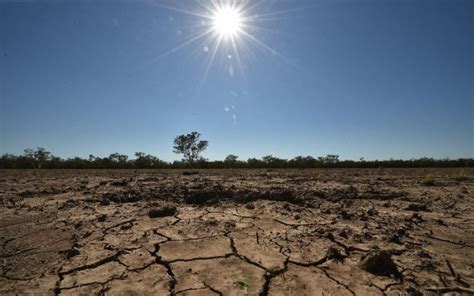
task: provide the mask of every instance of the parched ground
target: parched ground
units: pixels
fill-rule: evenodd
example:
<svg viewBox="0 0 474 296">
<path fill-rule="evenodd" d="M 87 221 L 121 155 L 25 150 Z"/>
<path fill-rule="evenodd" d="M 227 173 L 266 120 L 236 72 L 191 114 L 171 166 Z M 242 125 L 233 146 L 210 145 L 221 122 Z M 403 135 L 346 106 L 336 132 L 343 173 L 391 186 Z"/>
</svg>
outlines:
<svg viewBox="0 0 474 296">
<path fill-rule="evenodd" d="M 322 170 L 216 170 L 193 172 L 179 171 L 93 171 L 89 170 L 41 171 L 0 171 L 0 294 L 79 295 L 408 295 L 434 295 L 455 292 L 459 295 L 472 295 L 474 286 L 474 171 L 455 169 L 328 169 Z"/>
</svg>

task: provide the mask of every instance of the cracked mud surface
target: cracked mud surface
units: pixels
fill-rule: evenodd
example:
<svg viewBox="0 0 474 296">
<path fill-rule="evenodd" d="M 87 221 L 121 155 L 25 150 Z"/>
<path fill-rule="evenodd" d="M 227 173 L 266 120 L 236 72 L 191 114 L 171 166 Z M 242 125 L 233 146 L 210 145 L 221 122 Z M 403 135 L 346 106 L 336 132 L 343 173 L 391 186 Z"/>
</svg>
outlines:
<svg viewBox="0 0 474 296">
<path fill-rule="evenodd" d="M 191 174 L 180 171 L 95 171 L 91 170 L 47 171 L 0 171 L 0 294 L 89 295 L 374 295 L 435 295 L 452 292 L 471 296 L 474 288 L 474 179 L 472 174 L 460 181 L 452 177 L 460 170 L 450 169 L 330 169 L 322 170 L 212 170 Z M 427 186 L 423 181 L 427 175 L 433 176 L 434 183 Z"/>
</svg>

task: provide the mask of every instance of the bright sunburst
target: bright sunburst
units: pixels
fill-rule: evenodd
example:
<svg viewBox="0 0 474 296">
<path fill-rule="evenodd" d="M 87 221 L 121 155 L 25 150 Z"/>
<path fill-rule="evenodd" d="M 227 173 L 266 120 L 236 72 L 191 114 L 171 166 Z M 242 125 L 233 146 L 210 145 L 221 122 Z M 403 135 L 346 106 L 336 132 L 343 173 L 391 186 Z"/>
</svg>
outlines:
<svg viewBox="0 0 474 296">
<path fill-rule="evenodd" d="M 258 47 L 268 54 L 283 57 L 278 52 L 257 38 L 254 34 L 261 29 L 256 25 L 263 21 L 270 20 L 277 15 L 281 15 L 283 12 L 265 13 L 258 13 L 264 6 L 265 1 L 261 0 L 257 1 L 245 0 L 196 0 L 195 6 L 191 5 L 187 2 L 186 9 L 161 5 L 162 7 L 197 17 L 196 25 L 192 29 L 195 33 L 187 38 L 184 43 L 161 55 L 160 58 L 191 44 L 197 44 L 197 52 L 208 55 L 208 63 L 204 78 L 205 79 L 209 70 L 218 56 L 224 57 L 225 64 L 228 68 L 228 72 L 230 76 L 234 76 L 234 67 L 237 66 L 242 69 L 243 59 L 249 57 L 256 57 L 252 51 L 252 47 Z"/>
<path fill-rule="evenodd" d="M 215 10 L 213 14 L 212 21 L 213 28 L 216 33 L 219 34 L 221 38 L 227 38 L 236 37 L 236 36 L 242 28 L 242 17 L 238 9 L 229 5 L 225 5 L 227 6 L 220 7 Z"/>
</svg>

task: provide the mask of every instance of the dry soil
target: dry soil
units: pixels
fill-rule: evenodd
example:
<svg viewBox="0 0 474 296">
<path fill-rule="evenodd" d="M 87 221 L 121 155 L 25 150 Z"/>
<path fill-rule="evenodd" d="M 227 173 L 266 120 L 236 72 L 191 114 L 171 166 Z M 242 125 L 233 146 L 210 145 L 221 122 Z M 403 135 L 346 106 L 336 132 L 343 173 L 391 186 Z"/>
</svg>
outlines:
<svg viewBox="0 0 474 296">
<path fill-rule="evenodd" d="M 52 170 L 0 171 L 0 294 L 83 295 L 375 295 L 435 295 L 454 292 L 458 295 L 472 295 L 474 286 L 474 178 L 470 170 L 452 169 L 329 169 L 325 170 L 272 170 L 136 171 Z"/>
</svg>

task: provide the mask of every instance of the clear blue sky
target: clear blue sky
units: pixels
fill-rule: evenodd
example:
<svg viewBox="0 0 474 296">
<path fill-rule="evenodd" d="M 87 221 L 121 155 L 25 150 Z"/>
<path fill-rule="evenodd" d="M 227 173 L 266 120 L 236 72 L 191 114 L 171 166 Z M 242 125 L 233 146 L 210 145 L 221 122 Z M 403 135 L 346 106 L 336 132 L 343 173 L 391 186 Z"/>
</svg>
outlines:
<svg viewBox="0 0 474 296">
<path fill-rule="evenodd" d="M 195 11 L 195 1 L 0 1 L 0 152 L 20 154 L 24 148 L 41 146 L 62 157 L 97 155 L 107 156 L 114 151 L 130 155 L 137 151 L 147 152 L 169 161 L 181 158 L 172 152 L 173 136 L 197 130 L 211 143 L 204 156 L 210 159 L 222 159 L 231 152 L 243 159 L 271 154 L 284 158 L 305 155 L 339 154 L 342 159 L 377 159 L 422 157 L 474 157 L 474 1 L 364 0 L 264 1 L 251 13 L 261 15 L 251 24 L 259 27 L 250 33 L 276 51 L 272 52 L 246 40 L 240 53 L 242 67 L 221 47 L 207 75 L 206 70 L 212 46 L 199 40 L 169 54 L 164 54 L 185 41 L 187 37 L 203 29 L 202 18 L 166 8 L 162 5 Z"/>
</svg>

